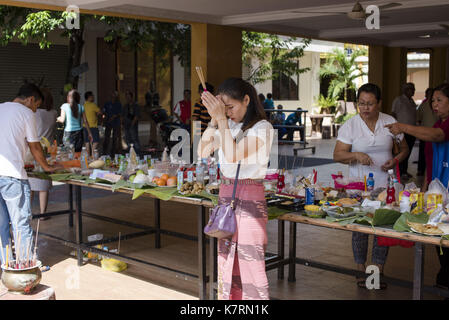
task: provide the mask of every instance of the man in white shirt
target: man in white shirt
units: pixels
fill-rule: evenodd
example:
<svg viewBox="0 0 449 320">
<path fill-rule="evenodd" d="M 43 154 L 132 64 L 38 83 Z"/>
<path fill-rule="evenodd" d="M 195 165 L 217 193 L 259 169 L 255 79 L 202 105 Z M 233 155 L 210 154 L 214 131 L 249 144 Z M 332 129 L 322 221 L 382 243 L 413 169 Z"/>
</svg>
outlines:
<svg viewBox="0 0 449 320">
<path fill-rule="evenodd" d="M 417 107 L 412 97 L 415 92 L 415 87 L 413 83 L 407 83 L 402 86 L 402 95 L 395 98 L 392 105 L 392 115 L 399 123 L 403 123 L 412 125 L 416 125 L 417 115 Z M 409 178 L 412 176 L 407 172 L 408 168 L 408 160 L 412 151 L 415 141 L 416 137 L 406 134 L 404 134 L 410 152 L 406 159 L 400 163 L 399 167 L 401 174 L 404 178 Z"/>
<path fill-rule="evenodd" d="M 0 103 L 0 128 L 2 128 L 0 132 L 0 219 L 1 257 L 6 257 L 5 249 L 10 240 L 10 222 L 12 226 L 15 243 L 15 249 L 23 259 L 26 254 L 26 247 L 31 243 L 33 231 L 30 225 L 31 217 L 30 188 L 27 175 L 24 166 L 25 155 L 28 148 L 39 165 L 46 171 L 55 171 L 60 166 L 50 166 L 44 156 L 36 128 L 35 112 L 44 99 L 38 87 L 32 84 L 24 84 L 17 95 L 13 102 Z M 9 250 L 10 256 L 8 260 L 12 260 L 11 250 Z M 18 239 L 20 234 L 20 243 Z"/>
</svg>

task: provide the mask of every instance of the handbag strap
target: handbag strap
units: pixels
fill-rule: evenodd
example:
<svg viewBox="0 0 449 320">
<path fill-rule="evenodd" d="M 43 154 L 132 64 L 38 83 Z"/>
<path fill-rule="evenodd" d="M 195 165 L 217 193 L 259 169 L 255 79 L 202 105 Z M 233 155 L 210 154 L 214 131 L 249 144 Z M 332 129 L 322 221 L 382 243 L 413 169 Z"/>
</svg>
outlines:
<svg viewBox="0 0 449 320">
<path fill-rule="evenodd" d="M 235 200 L 236 191 L 237 187 L 239 174 L 240 168 L 240 160 L 237 167 L 236 176 L 234 182 L 234 186 L 232 196 L 231 202 L 231 206 L 234 210 L 235 208 L 235 204 L 234 206 Z"/>
</svg>

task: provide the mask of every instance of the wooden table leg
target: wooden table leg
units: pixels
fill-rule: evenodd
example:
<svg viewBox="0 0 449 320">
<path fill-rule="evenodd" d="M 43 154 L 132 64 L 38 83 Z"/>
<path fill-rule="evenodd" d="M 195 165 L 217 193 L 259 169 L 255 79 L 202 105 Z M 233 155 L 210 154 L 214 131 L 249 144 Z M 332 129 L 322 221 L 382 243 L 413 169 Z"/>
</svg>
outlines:
<svg viewBox="0 0 449 320">
<path fill-rule="evenodd" d="M 206 209 L 204 206 L 200 206 L 198 210 L 198 266 L 199 270 L 198 274 L 199 280 L 199 299 L 203 300 L 207 299 L 207 285 L 206 262 L 206 238 L 204 233 Z"/>
<path fill-rule="evenodd" d="M 160 247 L 161 249 L 161 242 L 160 223 L 160 200 L 158 199 L 154 199 L 154 217 L 155 221 L 154 222 L 156 230 L 155 237 L 155 248 L 159 249 Z"/>
<path fill-rule="evenodd" d="M 75 215 L 76 213 L 76 224 L 75 228 L 76 242 L 78 246 L 82 244 L 83 240 L 82 231 L 82 203 L 81 190 L 81 186 L 75 186 L 76 208 Z M 83 265 L 83 257 L 82 248 L 78 247 L 77 252 L 78 267 Z"/>
<path fill-rule="evenodd" d="M 70 210 L 68 223 L 69 225 L 69 227 L 73 227 L 73 185 L 69 184 L 68 186 L 69 192 L 69 210 Z"/>
<path fill-rule="evenodd" d="M 217 238 L 211 237 L 209 239 L 209 300 L 216 300 L 215 289 L 215 285 L 217 281 L 217 254 L 218 256 L 217 247 L 218 243 Z"/>
<path fill-rule="evenodd" d="M 290 220 L 290 224 L 289 245 L 289 268 L 288 281 L 291 282 L 295 282 L 296 280 L 295 274 L 296 264 L 296 223 L 291 221 Z"/>
<path fill-rule="evenodd" d="M 424 270 L 424 246 L 422 243 L 416 242 L 415 245 L 414 269 L 413 292 L 413 300 L 422 300 L 423 296 L 423 292 Z"/>
<path fill-rule="evenodd" d="M 278 220 L 278 256 L 282 259 L 284 259 L 285 253 L 284 245 L 285 243 L 285 221 L 283 220 Z M 278 279 L 280 280 L 284 279 L 284 265 L 278 267 Z"/>
</svg>

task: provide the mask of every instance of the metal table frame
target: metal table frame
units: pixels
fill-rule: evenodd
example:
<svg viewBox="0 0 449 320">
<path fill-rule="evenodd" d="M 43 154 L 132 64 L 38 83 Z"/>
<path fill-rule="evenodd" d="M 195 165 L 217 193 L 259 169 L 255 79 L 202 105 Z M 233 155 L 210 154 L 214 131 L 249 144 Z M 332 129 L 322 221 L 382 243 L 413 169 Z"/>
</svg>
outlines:
<svg viewBox="0 0 449 320">
<path fill-rule="evenodd" d="M 160 199 L 154 197 L 148 194 L 143 194 L 154 199 L 154 226 L 147 226 L 94 214 L 82 211 L 82 187 L 95 188 L 107 190 L 107 186 L 102 188 L 99 184 L 87 185 L 82 182 L 72 181 L 63 181 L 68 184 L 69 196 L 69 209 L 60 211 L 51 212 L 43 214 L 33 215 L 33 219 L 54 216 L 64 214 L 68 214 L 68 224 L 71 228 L 75 219 L 75 241 L 65 239 L 39 231 L 40 235 L 68 246 L 77 249 L 77 254 L 78 266 L 83 266 L 83 257 L 82 250 L 88 251 L 99 254 L 106 257 L 115 258 L 130 264 L 145 267 L 153 267 L 176 273 L 181 276 L 184 280 L 198 280 L 198 295 L 201 300 L 207 299 L 207 283 L 209 279 L 206 273 L 206 244 L 208 240 L 203 232 L 206 222 L 206 213 L 211 206 L 212 208 L 212 202 L 208 200 L 196 199 L 184 200 L 173 197 L 171 201 L 183 202 L 198 206 L 197 215 L 197 227 L 198 235 L 197 237 L 162 229 L 160 227 L 161 216 L 160 213 Z M 121 240 L 125 240 L 145 236 L 151 234 L 155 234 L 155 248 L 161 248 L 161 234 L 168 235 L 188 240 L 198 241 L 198 274 L 196 275 L 185 272 L 120 254 L 107 252 L 94 247 L 99 244 L 103 244 L 118 241 L 118 236 L 90 242 L 83 242 L 83 216 L 139 229 L 140 231 L 119 236 Z M 118 192 L 132 194 L 133 190 L 121 190 L 115 191 Z M 75 210 L 73 206 L 73 189 L 75 189 Z"/>
<path fill-rule="evenodd" d="M 305 259 L 296 257 L 297 224 L 306 224 L 315 226 L 369 234 L 394 238 L 409 240 L 415 242 L 414 273 L 413 282 L 387 277 L 383 279 L 388 283 L 413 289 L 413 300 L 422 300 L 423 296 L 423 291 L 445 297 L 449 297 L 449 290 L 442 289 L 435 287 L 424 286 L 424 244 L 440 245 L 440 241 L 438 238 L 418 235 L 396 231 L 390 228 L 386 228 L 376 227 L 374 231 L 371 226 L 366 226 L 355 224 L 342 226 L 337 223 L 323 222 L 319 222 L 323 219 L 316 219 L 304 217 L 297 214 L 288 214 L 278 218 L 280 222 L 284 223 L 285 221 L 289 221 L 289 253 L 288 258 L 278 263 L 282 266 L 288 265 L 288 282 L 296 282 L 295 271 L 295 265 L 298 264 L 349 275 L 357 275 L 366 276 L 366 274 L 359 271 Z M 449 247 L 449 241 L 445 240 L 441 243 L 442 246 Z M 284 237 L 281 241 L 284 246 Z"/>
</svg>

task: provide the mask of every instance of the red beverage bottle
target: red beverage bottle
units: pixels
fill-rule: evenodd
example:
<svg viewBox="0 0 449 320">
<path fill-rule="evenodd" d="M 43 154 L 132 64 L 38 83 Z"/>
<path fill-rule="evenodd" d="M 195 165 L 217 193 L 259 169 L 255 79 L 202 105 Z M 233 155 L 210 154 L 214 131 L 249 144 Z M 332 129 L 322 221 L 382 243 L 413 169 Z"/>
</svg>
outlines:
<svg viewBox="0 0 449 320">
<path fill-rule="evenodd" d="M 278 193 L 281 193 L 285 186 L 285 180 L 284 171 L 283 169 L 282 173 L 279 174 L 278 179 L 277 185 Z"/>
<path fill-rule="evenodd" d="M 393 170 L 390 169 L 388 172 L 389 174 L 388 182 L 387 193 L 386 204 L 390 204 L 395 202 L 396 201 L 395 196 L 395 192 L 393 174 Z"/>
</svg>

